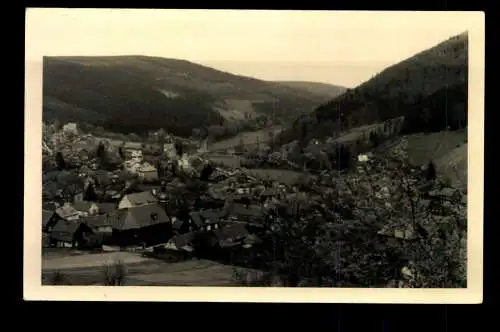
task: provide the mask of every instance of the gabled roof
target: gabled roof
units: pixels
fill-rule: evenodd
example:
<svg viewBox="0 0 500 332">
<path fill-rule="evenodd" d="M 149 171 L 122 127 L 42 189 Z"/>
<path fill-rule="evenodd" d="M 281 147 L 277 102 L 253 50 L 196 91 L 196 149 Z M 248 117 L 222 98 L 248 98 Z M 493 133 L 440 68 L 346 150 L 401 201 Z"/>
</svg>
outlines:
<svg viewBox="0 0 500 332">
<path fill-rule="evenodd" d="M 149 191 L 146 191 L 142 192 L 136 193 L 132 193 L 125 195 L 125 196 L 129 201 L 132 205 L 137 206 L 155 203 L 157 202 L 157 198 L 153 196 L 153 194 Z"/>
<path fill-rule="evenodd" d="M 225 216 L 225 215 L 224 211 L 220 210 L 216 210 L 211 209 L 207 210 L 204 210 L 200 212 L 201 216 L 206 220 L 204 221 L 212 222 L 216 222 L 218 221 Z"/>
<path fill-rule="evenodd" d="M 58 208 L 57 208 L 55 212 L 62 218 L 64 219 L 78 214 L 78 210 L 76 210 L 73 206 L 69 204 L 66 204 L 62 206 Z"/>
<path fill-rule="evenodd" d="M 77 201 L 72 204 L 72 205 L 75 210 L 80 211 L 89 211 L 93 203 L 88 201 Z"/>
<path fill-rule="evenodd" d="M 150 226 L 156 224 L 167 222 L 170 221 L 164 210 L 160 205 L 156 204 L 150 204 L 148 205 L 138 206 L 127 209 L 115 214 L 111 219 L 112 227 L 121 230 L 131 229 L 135 229 Z"/>
<path fill-rule="evenodd" d="M 183 234 L 174 236 L 172 239 L 172 240 L 176 247 L 180 249 L 187 246 L 190 246 L 195 237 L 196 233 L 197 232 L 190 232 Z"/>
<path fill-rule="evenodd" d="M 249 233 L 245 227 L 245 225 L 240 223 L 236 223 L 230 225 L 214 231 L 214 233 L 218 240 L 220 245 L 223 246 L 233 245 L 239 241 L 247 237 Z"/>
<path fill-rule="evenodd" d="M 53 216 L 54 215 L 54 211 L 52 211 L 42 210 L 42 225 L 45 227 Z"/>
<path fill-rule="evenodd" d="M 244 204 L 240 204 L 234 203 L 229 207 L 229 213 L 236 215 L 246 216 L 253 217 L 264 217 L 265 214 L 264 211 L 260 206 L 252 204 L 248 206 L 248 209 Z"/>
<path fill-rule="evenodd" d="M 237 223 L 227 226 L 223 227 L 214 231 L 215 235 L 219 241 L 229 241 L 231 242 L 239 240 L 244 238 L 250 235 L 245 226 L 245 224 Z"/>
<path fill-rule="evenodd" d="M 102 214 L 112 214 L 116 209 L 116 204 L 112 203 L 98 203 L 99 213 Z"/>
<path fill-rule="evenodd" d="M 81 218 L 81 221 L 85 223 L 90 227 L 92 228 L 94 227 L 111 226 L 111 220 L 109 220 L 107 216 L 103 214 L 100 215 L 90 216 L 89 216 Z"/>
<path fill-rule="evenodd" d="M 220 220 L 224 215 L 223 211 L 213 210 L 209 209 L 211 210 L 207 210 L 192 212 L 190 214 L 191 218 L 196 225 L 199 226 L 206 224 L 210 224 L 215 223 L 220 221 Z"/>
<path fill-rule="evenodd" d="M 75 222 L 71 222 L 63 220 L 61 220 L 56 224 L 53 226 L 51 233 L 51 237 L 56 240 L 63 241 L 72 241 L 73 235 L 80 226 L 80 223 Z"/>
</svg>

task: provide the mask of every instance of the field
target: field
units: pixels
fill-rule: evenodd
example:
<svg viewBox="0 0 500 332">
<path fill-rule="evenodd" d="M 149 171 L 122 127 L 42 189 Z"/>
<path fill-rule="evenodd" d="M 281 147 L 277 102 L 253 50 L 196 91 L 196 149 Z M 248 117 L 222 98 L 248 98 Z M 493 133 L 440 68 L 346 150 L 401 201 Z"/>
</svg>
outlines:
<svg viewBox="0 0 500 332">
<path fill-rule="evenodd" d="M 169 263 L 151 258 L 146 258 L 134 253 L 119 252 L 115 253 L 93 254 L 74 256 L 59 254 L 44 255 L 42 266 L 42 284 L 50 285 L 50 278 L 56 270 L 63 273 L 71 285 L 102 285 L 104 273 L 104 265 L 120 259 L 125 263 L 127 274 L 125 285 L 130 286 L 148 285 L 153 286 L 229 286 L 234 285 L 234 277 L 235 269 L 240 270 L 244 269 L 207 260 L 199 260 L 195 259 L 177 263 Z"/>
<path fill-rule="evenodd" d="M 257 131 L 243 132 L 231 138 L 213 143 L 214 144 L 209 145 L 209 150 L 214 151 L 222 150 L 237 147 L 243 140 L 244 146 L 255 145 L 260 143 L 264 144 L 268 142 L 270 138 L 270 132 L 275 134 L 281 132 L 281 127 L 276 126 L 276 127 L 267 128 Z"/>
<path fill-rule="evenodd" d="M 453 150 L 459 147 L 467 142 L 467 130 L 461 130 L 459 131 L 444 131 L 436 133 L 426 134 L 417 134 L 408 136 L 408 147 L 407 147 L 410 160 L 412 164 L 419 165 L 425 164 L 431 160 L 439 160 L 444 157 Z M 444 162 L 447 159 L 443 159 Z"/>
</svg>

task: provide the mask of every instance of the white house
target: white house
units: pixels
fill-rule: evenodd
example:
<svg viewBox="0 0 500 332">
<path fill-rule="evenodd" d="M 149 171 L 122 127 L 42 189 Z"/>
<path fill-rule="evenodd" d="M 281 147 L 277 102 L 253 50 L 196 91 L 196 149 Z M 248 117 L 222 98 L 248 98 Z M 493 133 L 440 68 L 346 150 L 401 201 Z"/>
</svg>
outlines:
<svg viewBox="0 0 500 332">
<path fill-rule="evenodd" d="M 146 192 L 132 193 L 124 196 L 120 201 L 118 205 L 118 209 L 126 209 L 139 206 L 154 204 L 158 202 L 157 198 L 149 191 L 144 191 Z"/>
<path fill-rule="evenodd" d="M 158 172 L 156 168 L 152 165 L 151 164 L 146 162 L 138 166 L 137 170 L 136 168 L 137 173 L 142 180 L 147 181 L 153 181 L 158 179 Z"/>
<path fill-rule="evenodd" d="M 77 125 L 76 123 L 68 123 L 64 125 L 62 129 L 64 133 L 70 134 L 74 134 L 74 135 L 78 134 L 78 130 Z"/>
</svg>

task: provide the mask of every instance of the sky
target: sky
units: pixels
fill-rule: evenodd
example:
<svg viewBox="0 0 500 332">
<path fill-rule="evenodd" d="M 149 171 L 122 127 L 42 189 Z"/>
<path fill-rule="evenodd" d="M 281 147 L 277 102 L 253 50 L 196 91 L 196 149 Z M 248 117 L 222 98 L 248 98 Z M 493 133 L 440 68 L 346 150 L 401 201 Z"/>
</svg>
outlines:
<svg viewBox="0 0 500 332">
<path fill-rule="evenodd" d="M 268 80 L 282 80 L 313 81 L 353 87 L 367 80 L 385 68 L 430 47 L 452 36 L 468 30 L 468 12 L 360 12 L 296 11 L 190 10 L 104 9 L 40 9 L 27 10 L 26 49 L 27 61 L 38 61 L 44 56 L 83 55 L 91 56 L 108 55 L 142 55 L 184 59 L 233 73 Z"/>
</svg>

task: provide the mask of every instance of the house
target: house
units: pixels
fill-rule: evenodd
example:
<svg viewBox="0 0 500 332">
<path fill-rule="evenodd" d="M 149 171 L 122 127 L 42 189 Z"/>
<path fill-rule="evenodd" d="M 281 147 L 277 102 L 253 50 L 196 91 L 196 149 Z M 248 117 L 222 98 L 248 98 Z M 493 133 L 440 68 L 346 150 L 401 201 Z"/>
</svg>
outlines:
<svg viewBox="0 0 500 332">
<path fill-rule="evenodd" d="M 51 229 L 59 220 L 63 220 L 54 211 L 42 210 L 42 232 L 45 233 L 50 233 Z"/>
<path fill-rule="evenodd" d="M 132 193 L 128 194 L 123 197 L 118 204 L 118 209 L 125 209 L 135 207 L 157 203 L 158 201 L 151 191 L 142 191 L 144 192 Z"/>
<path fill-rule="evenodd" d="M 55 211 L 56 214 L 62 219 L 70 221 L 79 219 L 81 215 L 81 212 L 80 212 L 73 207 L 70 203 L 64 203 L 63 206 L 58 207 Z"/>
<path fill-rule="evenodd" d="M 189 225 L 195 230 L 201 230 L 208 231 L 220 228 L 220 224 L 224 215 L 222 211 L 212 210 L 201 210 L 203 211 L 198 211 L 190 213 Z"/>
<path fill-rule="evenodd" d="M 139 166 L 136 170 L 137 173 L 142 181 L 147 182 L 157 181 L 159 179 L 158 172 L 157 168 L 152 165 L 148 163 L 144 163 Z"/>
<path fill-rule="evenodd" d="M 91 229 L 84 223 L 62 220 L 60 220 L 55 224 L 50 233 L 50 240 L 51 246 L 59 247 L 80 248 L 84 248 L 89 241 L 89 236 L 93 233 Z"/>
<path fill-rule="evenodd" d="M 77 201 L 72 204 L 72 207 L 80 213 L 80 216 L 84 216 L 95 215 L 99 213 L 99 207 L 96 203 L 87 201 Z"/>
<path fill-rule="evenodd" d="M 259 205 L 251 204 L 247 205 L 236 203 L 231 203 L 226 208 L 226 213 L 231 220 L 238 221 L 243 221 L 248 223 L 257 224 L 263 224 L 266 215 L 264 211 Z"/>
<path fill-rule="evenodd" d="M 72 134 L 77 135 L 78 133 L 78 128 L 76 123 L 67 123 L 62 127 L 62 131 L 67 134 Z"/>
<path fill-rule="evenodd" d="M 94 239 L 96 243 L 105 244 L 112 243 L 112 238 L 113 232 L 112 223 L 113 219 L 108 216 L 110 215 L 102 214 L 97 215 L 89 216 L 81 218 L 81 222 L 87 225 L 92 231 L 92 235 L 94 235 Z"/>
<path fill-rule="evenodd" d="M 104 214 L 99 214 L 101 215 L 98 215 L 83 217 L 80 220 L 80 222 L 86 223 L 90 228 L 99 232 L 112 232 L 112 220 L 109 216 Z"/>
<path fill-rule="evenodd" d="M 164 243 L 173 235 L 172 224 L 165 211 L 158 203 L 154 204 L 150 204 L 132 207 L 118 211 L 113 215 L 109 217 L 110 222 L 113 229 L 113 239 L 118 245 L 122 246 L 143 244 L 152 245 L 160 243 Z"/>
<path fill-rule="evenodd" d="M 250 235 L 244 224 L 240 223 L 235 223 L 213 231 L 218 241 L 218 245 L 222 248 L 233 247 L 233 246 L 242 245 L 247 237 Z"/>
<path fill-rule="evenodd" d="M 164 247 L 167 249 L 178 250 L 183 250 L 188 252 L 192 252 L 193 250 L 193 242 L 195 238 L 196 232 L 192 231 L 194 232 L 190 232 L 183 234 L 173 236 L 172 238 L 168 240 Z"/>
<path fill-rule="evenodd" d="M 116 209 L 116 204 L 112 203 L 108 203 L 104 202 L 105 203 L 97 203 L 98 209 L 98 214 L 102 214 L 107 215 L 114 213 Z"/>
</svg>

